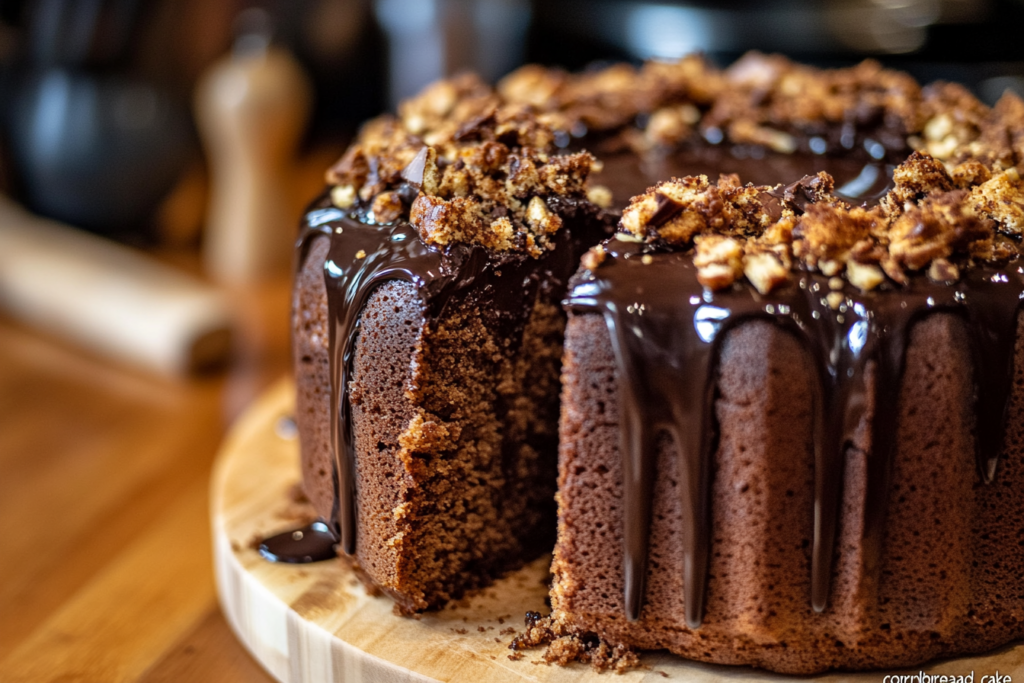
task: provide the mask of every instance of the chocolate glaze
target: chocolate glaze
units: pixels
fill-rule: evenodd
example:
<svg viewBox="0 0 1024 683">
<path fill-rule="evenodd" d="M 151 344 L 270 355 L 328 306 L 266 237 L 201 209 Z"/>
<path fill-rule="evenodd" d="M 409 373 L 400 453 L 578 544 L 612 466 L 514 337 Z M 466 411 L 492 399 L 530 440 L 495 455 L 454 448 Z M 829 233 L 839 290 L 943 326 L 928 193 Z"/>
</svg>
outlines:
<svg viewBox="0 0 1024 683">
<path fill-rule="evenodd" d="M 658 252 L 654 247 L 616 237 L 606 244 L 607 258 L 595 271 L 582 271 L 574 280 L 565 306 L 574 311 L 601 313 L 608 327 L 618 368 L 624 487 L 624 565 L 626 617 L 638 620 L 643 603 L 654 481 L 655 443 L 659 431 L 667 431 L 676 443 L 684 520 L 684 595 L 687 624 L 696 629 L 702 621 L 711 535 L 710 472 L 717 441 L 714 411 L 716 365 L 724 333 L 746 320 L 771 319 L 803 340 L 818 368 L 819 386 L 815 402 L 815 511 L 811 577 L 813 608 L 820 613 L 827 605 L 846 450 L 868 407 L 873 405 L 864 535 L 867 572 L 878 572 L 897 429 L 897 400 L 910 329 L 917 320 L 940 311 L 964 317 L 972 346 L 977 397 L 977 463 L 982 481 L 990 482 L 995 474 L 1011 386 L 1017 312 L 1024 293 L 1024 260 L 999 268 L 970 268 L 957 284 L 939 284 L 917 276 L 903 289 L 884 287 L 865 294 L 843 281 L 841 304 L 833 310 L 826 298 L 831 291 L 828 278 L 816 273 L 797 273 L 789 284 L 763 297 L 744 283 L 716 293 L 704 289 L 698 281 L 690 252 Z M 868 368 L 873 367 L 873 392 L 869 397 Z"/>
<path fill-rule="evenodd" d="M 593 177 L 593 183 L 607 186 L 613 193 L 615 206 L 621 210 L 633 195 L 642 194 L 647 188 L 672 177 L 704 174 L 713 182 L 722 174 L 735 173 L 744 181 L 760 185 L 773 185 L 797 181 L 808 174 L 824 171 L 834 177 L 837 196 L 851 203 L 875 202 L 889 190 L 894 166 L 883 162 L 842 157 L 827 157 L 804 153 L 782 154 L 759 150 L 759 156 L 735 156 L 735 151 L 725 147 L 712 147 L 704 146 L 665 155 L 654 154 L 642 157 L 632 153 L 599 154 L 605 168 Z"/>
<path fill-rule="evenodd" d="M 336 546 L 339 540 L 328 524 L 320 519 L 297 529 L 287 531 L 264 539 L 258 547 L 259 553 L 266 559 L 274 562 L 293 563 L 308 563 L 326 560 L 336 557 Z"/>
<path fill-rule="evenodd" d="M 424 243 L 413 226 L 407 223 L 376 224 L 366 205 L 346 211 L 332 206 L 326 194 L 308 210 L 297 245 L 298 263 L 300 268 L 316 235 L 329 235 L 330 245 L 324 271 L 328 303 L 331 385 L 332 447 L 335 475 L 335 508 L 331 516 L 337 527 L 341 550 L 350 556 L 356 552 L 355 451 L 348 393 L 361 309 L 377 285 L 393 279 L 412 283 L 419 293 L 425 323 L 434 326 L 449 305 L 459 302 L 477 306 L 499 337 L 510 340 L 513 349 L 520 341 L 530 311 L 538 298 L 559 302 L 583 251 L 609 235 L 613 217 L 580 200 L 557 197 L 547 198 L 548 207 L 563 218 L 564 227 L 555 234 L 555 247 L 536 259 L 517 252 L 497 253 L 476 245 L 454 244 L 442 249 Z M 416 196 L 416 188 L 408 184 L 398 191 L 410 201 Z"/>
<path fill-rule="evenodd" d="M 331 358 L 331 414 L 338 416 L 332 423 L 333 478 L 335 483 L 334 509 L 329 520 L 338 535 L 343 553 L 355 554 L 355 494 L 354 449 L 347 396 L 360 310 L 376 286 L 392 278 L 412 283 L 419 291 L 427 323 L 438 320 L 451 299 L 472 296 L 486 302 L 485 309 L 503 334 L 517 342 L 529 308 L 538 295 L 555 300 L 560 298 L 583 250 L 607 235 L 616 215 L 609 213 L 596 214 L 591 205 L 558 198 L 548 199 L 549 207 L 564 218 L 567 228 L 558 232 L 556 248 L 537 261 L 518 254 L 497 254 L 480 247 L 456 244 L 442 250 L 424 244 L 413 227 L 405 222 L 378 225 L 366 204 L 345 211 L 334 206 L 326 193 L 311 205 L 305 216 L 296 248 L 298 270 L 302 267 L 314 237 L 328 235 L 331 245 L 325 264 Z M 698 147 L 666 156 L 640 159 L 634 154 L 612 156 L 600 181 L 609 183 L 621 207 L 632 192 L 640 192 L 659 178 L 702 170 L 709 173 L 741 173 L 744 179 L 767 182 L 771 176 L 797 179 L 811 169 L 825 168 L 841 182 L 875 167 L 856 160 L 823 158 L 804 154 L 740 156 L 725 148 Z M 398 193 L 407 205 L 416 197 L 426 155 L 424 150 L 405 171 Z M 891 176 L 891 168 L 873 171 L 883 187 Z M 504 284 L 521 280 L 521 289 Z"/>
<path fill-rule="evenodd" d="M 831 554 L 834 544 L 842 455 L 849 430 L 863 408 L 853 387 L 863 383 L 862 355 L 843 356 L 830 365 L 826 353 L 853 328 L 853 315 L 844 327 L 825 314 L 813 319 L 808 296 L 796 296 L 769 313 L 746 294 L 715 294 L 733 308 L 698 307 L 706 313 L 723 310 L 725 317 L 704 319 L 680 332 L 671 312 L 686 298 L 629 302 L 618 298 L 631 292 L 628 281 L 603 290 L 587 304 L 586 282 L 579 282 L 570 299 L 570 308 L 601 308 L 612 334 L 622 377 L 652 379 L 623 383 L 623 453 L 627 455 L 626 601 L 629 618 L 638 618 L 642 604 L 653 476 L 649 457 L 657 431 L 665 426 L 680 445 L 685 510 L 690 511 L 685 535 L 687 620 L 694 627 L 700 623 L 709 549 L 709 455 L 714 447 L 712 378 L 718 329 L 747 316 L 773 317 L 800 331 L 802 320 L 833 320 L 832 327 L 813 326 L 823 379 L 824 432 L 816 441 L 816 509 L 814 559 L 814 606 L 823 609 L 827 596 Z M 352 556 L 356 549 L 355 461 L 348 392 L 360 311 L 376 285 L 395 278 L 413 284 L 420 294 L 425 322 L 434 324 L 453 300 L 472 297 L 492 318 L 500 333 L 518 343 L 529 309 L 538 296 L 560 298 L 583 250 L 603 237 L 614 214 L 596 214 L 589 204 L 555 198 L 548 205 L 567 222 L 558 235 L 556 248 L 537 261 L 518 254 L 496 254 L 480 247 L 455 244 L 443 250 L 424 244 L 409 223 L 377 225 L 366 205 L 348 211 L 335 208 L 325 194 L 307 212 L 297 245 L 298 267 L 302 266 L 314 237 L 329 235 L 330 247 L 325 267 L 330 326 L 332 443 L 335 494 L 331 522 L 343 552 Z M 633 154 L 612 156 L 598 181 L 610 185 L 620 208 L 631 194 L 670 175 L 738 173 L 746 180 L 762 183 L 799 178 L 810 170 L 826 170 L 836 178 L 839 194 L 850 201 L 874 201 L 890 184 L 892 168 L 875 163 L 802 154 L 737 156 L 734 151 L 704 147 L 641 160 Z M 685 274 L 688 290 L 703 296 L 688 257 L 659 254 L 655 270 Z M 412 163 L 399 194 L 407 204 L 416 196 L 419 164 Z M 671 351 L 685 349 L 692 357 L 649 355 L 651 342 Z M 601 268 L 601 277 L 610 285 L 619 269 Z M 658 285 L 649 290 L 656 298 L 678 290 Z M 682 369 L 681 361 L 690 369 L 697 362 L 702 380 Z M 621 253 L 623 264 L 630 252 L 640 247 L 632 244 Z M 699 330 L 714 330 L 708 339 L 700 338 Z M 665 258 L 682 266 L 663 268 Z M 638 338 L 637 330 L 644 330 L 650 338 Z M 523 287 L 509 287 L 507 283 L 520 281 Z M 700 430 L 687 429 L 692 424 L 704 425 Z M 843 183 L 854 188 L 843 195 Z M 888 469 L 878 466 L 880 478 Z"/>
</svg>

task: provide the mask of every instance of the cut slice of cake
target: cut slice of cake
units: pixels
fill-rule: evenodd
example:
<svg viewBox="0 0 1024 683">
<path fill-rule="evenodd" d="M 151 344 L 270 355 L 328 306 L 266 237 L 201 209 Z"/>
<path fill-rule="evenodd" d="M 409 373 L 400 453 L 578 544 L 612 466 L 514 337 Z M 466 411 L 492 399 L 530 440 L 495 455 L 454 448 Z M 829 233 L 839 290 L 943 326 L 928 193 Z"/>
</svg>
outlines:
<svg viewBox="0 0 1024 683">
<path fill-rule="evenodd" d="M 545 130 L 518 110 L 499 106 L 491 95 L 474 96 L 475 80 L 459 84 L 460 110 L 443 120 L 448 132 L 432 131 L 432 147 L 391 119 L 369 123 L 357 142 L 328 174 L 334 189 L 310 209 L 300 241 L 300 260 L 293 312 L 299 427 L 305 488 L 320 514 L 337 526 L 342 551 L 371 588 L 389 593 L 402 613 L 438 607 L 551 548 L 554 538 L 554 496 L 560 360 L 565 318 L 560 303 L 582 252 L 610 233 L 610 216 L 586 198 L 585 183 L 595 160 L 586 152 L 549 156 Z M 404 112 L 437 110 L 437 93 L 428 91 L 420 103 L 406 103 Z"/>
</svg>

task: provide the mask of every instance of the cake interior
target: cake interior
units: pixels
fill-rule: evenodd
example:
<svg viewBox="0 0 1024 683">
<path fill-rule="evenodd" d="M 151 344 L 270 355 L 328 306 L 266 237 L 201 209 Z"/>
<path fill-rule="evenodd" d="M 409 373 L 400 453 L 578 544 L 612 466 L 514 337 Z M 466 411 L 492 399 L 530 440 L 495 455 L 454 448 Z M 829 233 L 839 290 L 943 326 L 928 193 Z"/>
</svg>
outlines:
<svg viewBox="0 0 1024 683">
<path fill-rule="evenodd" d="M 438 607 L 551 549 L 554 542 L 559 379 L 565 318 L 560 302 L 580 254 L 608 234 L 610 220 L 592 207 L 550 199 L 564 223 L 557 246 L 536 259 L 523 255 L 496 255 L 480 248 L 464 250 L 446 293 L 424 292 L 412 281 L 385 277 L 369 291 L 360 309 L 347 386 L 354 455 L 354 545 L 346 555 L 370 589 L 389 593 L 402 614 Z M 378 228 L 338 214 L 324 224 L 326 231 L 309 231 L 295 301 L 297 379 L 300 422 L 316 426 L 301 433 L 305 489 L 324 519 L 339 519 L 337 463 L 331 451 L 332 377 L 329 286 L 323 270 L 342 259 L 326 230 L 365 231 L 374 239 Z M 430 268 L 451 266 L 431 261 Z"/>
</svg>

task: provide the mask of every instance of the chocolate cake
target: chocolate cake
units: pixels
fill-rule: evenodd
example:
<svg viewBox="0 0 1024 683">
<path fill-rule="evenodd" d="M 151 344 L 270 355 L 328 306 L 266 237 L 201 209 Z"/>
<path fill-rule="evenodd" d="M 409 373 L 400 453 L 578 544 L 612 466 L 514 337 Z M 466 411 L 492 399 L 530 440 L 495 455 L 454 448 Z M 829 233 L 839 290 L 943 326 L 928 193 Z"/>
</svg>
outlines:
<svg viewBox="0 0 1024 683">
<path fill-rule="evenodd" d="M 872 63 L 827 72 L 752 53 L 722 72 L 699 58 L 574 74 L 526 66 L 491 89 L 469 75 L 437 83 L 391 116 L 372 121 L 328 175 L 328 191 L 308 211 L 299 244 L 293 320 L 304 487 L 366 585 L 390 593 L 402 614 L 435 608 L 552 547 L 557 453 L 558 516 L 551 617 L 534 620 L 518 646 L 549 642 L 553 659 L 579 657 L 594 647 L 668 649 L 689 658 L 797 673 L 913 664 L 935 656 L 981 651 L 1024 635 L 1024 434 L 1018 434 L 1024 376 L 1017 316 L 1024 280 L 1018 245 L 1024 226 L 1024 103 L 1009 94 L 990 110 L 957 84 L 927 86 Z"/>
<path fill-rule="evenodd" d="M 328 176 L 332 189 L 310 209 L 300 241 L 294 309 L 294 331 L 299 427 L 305 489 L 321 515 L 336 525 L 341 549 L 371 587 L 389 593 L 403 614 L 436 607 L 551 548 L 554 538 L 558 382 L 565 317 L 559 305 L 582 253 L 613 230 L 611 216 L 586 199 L 585 182 L 595 160 L 587 152 L 547 156 L 549 133 L 520 108 L 499 104 L 491 91 L 472 79 L 440 84 L 403 108 L 404 122 L 384 118 L 370 124 Z M 413 122 L 443 108 L 441 120 Z"/>
</svg>

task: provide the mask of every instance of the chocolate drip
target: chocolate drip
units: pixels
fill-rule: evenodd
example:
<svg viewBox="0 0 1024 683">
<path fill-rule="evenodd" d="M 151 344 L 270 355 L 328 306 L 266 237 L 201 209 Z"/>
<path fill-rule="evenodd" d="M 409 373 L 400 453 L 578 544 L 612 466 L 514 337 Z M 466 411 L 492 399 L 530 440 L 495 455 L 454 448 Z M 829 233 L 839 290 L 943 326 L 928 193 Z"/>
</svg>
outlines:
<svg viewBox="0 0 1024 683">
<path fill-rule="evenodd" d="M 377 285 L 395 280 L 411 283 L 418 291 L 426 324 L 434 325 L 453 301 L 467 301 L 477 306 L 500 338 L 507 339 L 512 349 L 521 341 L 523 329 L 537 297 L 559 301 L 583 251 L 611 232 L 610 218 L 589 204 L 566 198 L 548 198 L 548 207 L 563 218 L 565 225 L 555 236 L 555 248 L 536 259 L 520 253 L 497 253 L 476 245 L 454 244 L 443 249 L 425 244 L 409 223 L 375 224 L 364 206 L 346 212 L 334 207 L 326 196 L 315 203 L 307 214 L 297 247 L 299 267 L 303 264 L 314 236 L 329 235 L 330 245 L 324 268 L 328 305 L 331 391 L 331 440 L 336 488 L 331 519 L 337 526 L 341 550 L 351 556 L 356 550 L 355 447 L 348 396 L 361 310 Z M 415 196 L 415 189 L 407 186 L 398 191 Z"/>
<path fill-rule="evenodd" d="M 326 560 L 336 557 L 336 546 L 339 540 L 325 521 L 319 520 L 298 529 L 284 532 L 264 539 L 258 547 L 259 553 L 266 559 L 274 562 L 291 563 L 308 563 Z"/>
<path fill-rule="evenodd" d="M 824 171 L 834 177 L 837 197 L 857 206 L 862 203 L 875 204 L 890 187 L 894 166 L 880 162 L 806 154 L 782 154 L 770 152 L 759 158 L 739 158 L 726 148 L 705 146 L 683 149 L 666 156 L 654 154 L 644 156 L 627 153 L 599 154 L 604 164 L 604 169 L 594 177 L 594 182 L 608 186 L 612 192 L 617 206 L 622 209 L 632 196 L 645 192 L 647 188 L 669 178 L 705 174 L 714 182 L 721 174 L 736 173 L 743 181 L 761 185 L 775 185 L 781 181 L 787 183 L 798 181 L 806 175 Z"/>
<path fill-rule="evenodd" d="M 606 321 L 618 366 L 624 487 L 624 562 L 626 618 L 638 620 L 642 608 L 655 477 L 654 454 L 657 432 L 666 430 L 676 443 L 683 515 L 684 599 L 688 626 L 698 628 L 703 616 L 711 533 L 710 474 L 717 438 L 713 403 L 718 356 L 725 331 L 749 319 L 770 319 L 803 340 L 818 367 L 819 389 L 815 398 L 814 467 L 814 533 L 811 561 L 812 607 L 820 612 L 827 606 L 846 452 L 870 402 L 872 410 L 872 442 L 868 458 L 868 497 L 864 530 L 868 571 L 878 571 L 897 429 L 897 400 L 910 329 L 920 318 L 935 312 L 950 312 L 966 319 L 973 351 L 977 387 L 977 461 L 983 481 L 992 481 L 1001 445 L 1013 362 L 1017 308 L 1024 291 L 1024 268 L 1016 262 L 1003 269 L 972 269 L 959 283 L 946 285 L 915 277 L 907 288 L 863 293 L 843 282 L 841 303 L 833 309 L 828 300 L 830 280 L 818 274 L 801 273 L 787 286 L 762 297 L 745 285 L 713 293 L 699 285 L 690 253 L 655 253 L 641 243 L 614 239 L 605 246 L 609 258 L 594 272 L 585 271 L 575 280 L 566 303 L 571 310 L 600 312 Z M 868 397 L 868 364 L 874 367 L 874 394 Z"/>
</svg>

